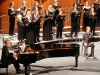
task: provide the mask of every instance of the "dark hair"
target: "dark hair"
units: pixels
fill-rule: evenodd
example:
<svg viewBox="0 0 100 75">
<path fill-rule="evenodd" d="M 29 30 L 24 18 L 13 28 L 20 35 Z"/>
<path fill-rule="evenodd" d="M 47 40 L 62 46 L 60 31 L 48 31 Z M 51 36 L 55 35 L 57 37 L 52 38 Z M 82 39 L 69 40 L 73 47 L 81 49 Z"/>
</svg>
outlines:
<svg viewBox="0 0 100 75">
<path fill-rule="evenodd" d="M 24 6 L 23 9 L 24 10 L 28 7 Z"/>
<path fill-rule="evenodd" d="M 76 3 L 79 1 L 80 4 L 81 0 L 76 0 Z"/>
</svg>

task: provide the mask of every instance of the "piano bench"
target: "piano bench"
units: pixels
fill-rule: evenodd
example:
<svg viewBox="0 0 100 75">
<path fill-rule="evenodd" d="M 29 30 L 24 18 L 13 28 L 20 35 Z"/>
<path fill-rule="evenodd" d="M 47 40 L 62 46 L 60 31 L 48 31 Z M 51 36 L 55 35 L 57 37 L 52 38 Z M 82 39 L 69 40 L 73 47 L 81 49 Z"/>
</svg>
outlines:
<svg viewBox="0 0 100 75">
<path fill-rule="evenodd" d="M 8 75 L 8 65 L 2 64 L 1 60 L 0 63 L 0 70 L 2 68 L 6 68 L 6 74 Z"/>
</svg>

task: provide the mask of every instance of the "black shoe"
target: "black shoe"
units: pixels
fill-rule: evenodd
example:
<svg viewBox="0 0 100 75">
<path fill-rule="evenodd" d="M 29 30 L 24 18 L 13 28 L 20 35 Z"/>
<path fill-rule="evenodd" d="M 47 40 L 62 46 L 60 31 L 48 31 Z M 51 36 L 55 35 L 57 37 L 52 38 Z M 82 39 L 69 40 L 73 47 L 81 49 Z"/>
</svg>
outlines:
<svg viewBox="0 0 100 75">
<path fill-rule="evenodd" d="M 21 72 L 20 71 L 16 71 L 17 74 L 21 74 Z"/>
<path fill-rule="evenodd" d="M 21 71 L 23 70 L 19 69 L 16 71 L 16 73 L 21 74 Z"/>
<path fill-rule="evenodd" d="M 9 34 L 9 36 L 13 36 L 13 34 Z"/>
<path fill-rule="evenodd" d="M 12 35 L 17 35 L 15 33 Z"/>
<path fill-rule="evenodd" d="M 37 40 L 37 42 L 40 42 L 40 40 Z"/>
<path fill-rule="evenodd" d="M 89 57 L 92 57 L 92 54 L 90 54 Z"/>
</svg>

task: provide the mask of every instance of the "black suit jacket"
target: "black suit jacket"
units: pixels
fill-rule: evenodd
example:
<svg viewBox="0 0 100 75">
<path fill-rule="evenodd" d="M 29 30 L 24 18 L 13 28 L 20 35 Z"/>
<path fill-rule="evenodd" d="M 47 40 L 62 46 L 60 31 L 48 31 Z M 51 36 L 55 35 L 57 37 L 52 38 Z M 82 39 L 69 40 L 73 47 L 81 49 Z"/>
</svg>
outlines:
<svg viewBox="0 0 100 75">
<path fill-rule="evenodd" d="M 7 46 L 3 46 L 2 51 L 1 62 L 4 64 L 10 64 L 14 61 L 10 60 L 13 59 L 13 56 L 9 54 L 9 51 Z"/>
</svg>

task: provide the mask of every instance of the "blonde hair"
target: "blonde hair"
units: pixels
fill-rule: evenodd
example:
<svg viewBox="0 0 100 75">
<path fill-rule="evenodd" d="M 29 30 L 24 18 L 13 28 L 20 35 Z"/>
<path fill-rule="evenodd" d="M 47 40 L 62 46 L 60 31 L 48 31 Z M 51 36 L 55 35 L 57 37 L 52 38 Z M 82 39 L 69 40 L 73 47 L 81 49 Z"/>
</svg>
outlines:
<svg viewBox="0 0 100 75">
<path fill-rule="evenodd" d="M 5 40 L 4 41 L 5 44 L 9 41 L 11 40 L 7 39 Z"/>
<path fill-rule="evenodd" d="M 90 26 L 88 26 L 87 25 L 86 30 L 90 29 Z"/>
</svg>

